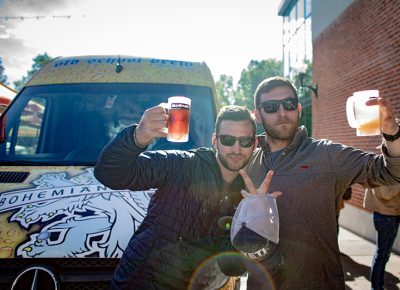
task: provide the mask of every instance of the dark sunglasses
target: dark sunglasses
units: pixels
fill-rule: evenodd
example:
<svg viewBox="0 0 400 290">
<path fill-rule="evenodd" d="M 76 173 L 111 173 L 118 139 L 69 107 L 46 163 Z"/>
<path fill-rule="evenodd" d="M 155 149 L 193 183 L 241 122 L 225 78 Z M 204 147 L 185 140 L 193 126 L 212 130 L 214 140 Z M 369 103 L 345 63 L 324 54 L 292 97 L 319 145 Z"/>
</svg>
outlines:
<svg viewBox="0 0 400 290">
<path fill-rule="evenodd" d="M 222 145 L 227 146 L 233 146 L 236 142 L 238 139 L 240 147 L 246 148 L 250 147 L 254 144 L 255 138 L 256 137 L 236 137 L 229 135 L 217 135 L 217 138 L 219 138 Z"/>
<path fill-rule="evenodd" d="M 263 108 L 265 113 L 273 113 L 278 111 L 280 104 L 282 104 L 285 110 L 288 111 L 293 111 L 297 109 L 298 105 L 298 99 L 289 97 L 282 100 L 269 100 L 262 103 L 261 104 L 257 109 Z"/>
</svg>

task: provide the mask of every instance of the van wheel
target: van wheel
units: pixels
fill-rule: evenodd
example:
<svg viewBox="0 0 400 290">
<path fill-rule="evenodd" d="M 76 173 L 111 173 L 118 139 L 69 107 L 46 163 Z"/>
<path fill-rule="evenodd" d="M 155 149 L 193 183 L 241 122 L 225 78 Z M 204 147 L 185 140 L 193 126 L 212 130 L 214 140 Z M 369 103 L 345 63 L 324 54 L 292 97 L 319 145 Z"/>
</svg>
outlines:
<svg viewBox="0 0 400 290">
<path fill-rule="evenodd" d="M 60 289 L 59 285 L 59 281 L 56 274 L 52 268 L 46 265 L 31 265 L 20 272 L 13 282 L 11 289 L 12 290 L 39 289 L 58 290 Z"/>
</svg>

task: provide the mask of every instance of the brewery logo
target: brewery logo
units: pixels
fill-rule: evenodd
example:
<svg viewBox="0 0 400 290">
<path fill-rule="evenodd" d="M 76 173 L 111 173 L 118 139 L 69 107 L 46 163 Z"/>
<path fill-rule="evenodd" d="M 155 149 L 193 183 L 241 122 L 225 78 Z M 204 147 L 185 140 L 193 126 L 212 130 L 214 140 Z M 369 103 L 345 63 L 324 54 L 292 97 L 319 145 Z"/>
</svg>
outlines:
<svg viewBox="0 0 400 290">
<path fill-rule="evenodd" d="M 190 108 L 189 104 L 179 103 L 172 103 L 171 105 L 171 109 L 190 109 Z"/>
<path fill-rule="evenodd" d="M 22 257 L 35 257 L 39 258 L 52 257 L 106 257 L 115 258 L 121 256 L 131 237 L 138 227 L 146 214 L 149 201 L 154 190 L 145 191 L 111 190 L 97 181 L 93 174 L 93 168 L 87 168 L 83 174 L 71 177 L 66 172 L 45 174 L 32 182 L 32 188 L 9 192 L 0 193 L 0 213 L 12 210 L 16 212 L 10 217 L 10 222 L 16 222 L 23 228 L 29 230 L 38 225 L 39 230 L 28 235 L 28 239 L 16 248 L 16 255 Z"/>
</svg>

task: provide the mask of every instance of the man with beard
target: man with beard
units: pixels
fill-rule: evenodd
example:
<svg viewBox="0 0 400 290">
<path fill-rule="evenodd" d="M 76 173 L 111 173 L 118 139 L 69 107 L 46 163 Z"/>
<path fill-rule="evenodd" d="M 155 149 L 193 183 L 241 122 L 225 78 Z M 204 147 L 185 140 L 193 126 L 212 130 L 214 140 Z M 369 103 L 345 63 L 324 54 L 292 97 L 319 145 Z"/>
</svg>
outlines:
<svg viewBox="0 0 400 290">
<path fill-rule="evenodd" d="M 216 266 L 215 258 L 226 246 L 230 246 L 229 228 L 217 226 L 222 217 L 233 216 L 235 207 L 242 198 L 240 192 L 245 186 L 242 178 L 237 172 L 247 164 L 258 143 L 255 137 L 256 125 L 254 117 L 244 106 L 229 106 L 222 108 L 217 117 L 214 133 L 212 139 L 213 149 L 203 148 L 187 151 L 144 151 L 154 138 L 168 136 L 163 130 L 167 117 L 163 107 L 157 106 L 145 111 L 139 124 L 128 127 L 116 136 L 105 148 L 101 154 L 95 167 L 95 176 L 100 182 L 113 189 L 143 190 L 157 188 L 151 199 L 146 217 L 131 239 L 114 273 L 112 284 L 113 289 L 219 289 L 222 274 Z M 230 269 L 234 275 L 239 275 L 246 269 L 239 263 Z M 270 181 L 270 175 L 265 178 L 266 182 Z"/>
<path fill-rule="evenodd" d="M 271 192 L 280 189 L 284 194 L 277 202 L 280 221 L 279 242 L 271 258 L 264 260 L 245 261 L 249 273 L 247 289 L 330 289 L 345 289 L 344 278 L 337 238 L 336 206 L 346 188 L 355 183 L 368 187 L 376 187 L 382 184 L 389 185 L 399 184 L 400 178 L 400 131 L 393 115 L 393 111 L 388 101 L 381 97 L 369 100 L 366 105 L 380 105 L 381 130 L 386 140 L 383 145 L 382 154 L 378 155 L 326 140 L 316 140 L 309 137 L 305 127 L 298 127 L 302 108 L 298 100 L 296 88 L 289 80 L 279 77 L 264 79 L 258 86 L 254 94 L 255 108 L 254 112 L 258 122 L 263 124 L 266 133 L 259 138 L 260 147 L 255 151 L 246 169 L 255 186 L 259 186 L 268 170 L 274 170 L 274 176 L 270 188 Z M 275 270 L 278 262 L 280 271 L 270 271 L 271 268 Z"/>
</svg>

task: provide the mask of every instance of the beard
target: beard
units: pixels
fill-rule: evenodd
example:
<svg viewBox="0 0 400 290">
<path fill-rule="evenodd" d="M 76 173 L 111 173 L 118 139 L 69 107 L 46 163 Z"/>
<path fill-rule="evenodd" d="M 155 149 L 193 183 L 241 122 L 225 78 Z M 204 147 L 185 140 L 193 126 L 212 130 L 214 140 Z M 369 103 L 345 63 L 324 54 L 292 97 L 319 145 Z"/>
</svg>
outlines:
<svg viewBox="0 0 400 290">
<path fill-rule="evenodd" d="M 251 154 L 247 159 L 243 159 L 241 161 L 237 162 L 234 161 L 229 159 L 230 156 L 232 156 L 240 155 L 244 158 L 245 158 L 245 155 L 239 154 L 230 153 L 225 155 L 223 155 L 218 152 L 217 155 L 217 157 L 222 165 L 227 169 L 231 171 L 238 171 L 246 166 L 251 157 Z"/>
<path fill-rule="evenodd" d="M 262 123 L 266 133 L 267 134 L 269 138 L 282 141 L 291 140 L 294 136 L 299 127 L 300 123 L 299 119 L 291 123 L 288 122 L 279 128 L 278 126 L 268 124 L 264 118 L 262 118 Z M 287 122 L 287 120 L 279 120 L 279 123 L 283 121 Z"/>
</svg>

